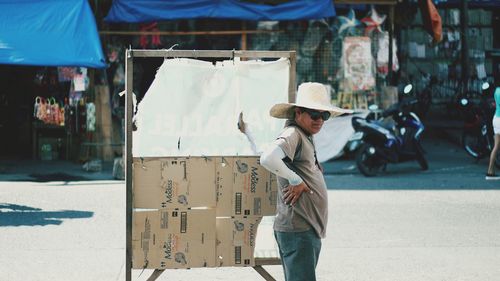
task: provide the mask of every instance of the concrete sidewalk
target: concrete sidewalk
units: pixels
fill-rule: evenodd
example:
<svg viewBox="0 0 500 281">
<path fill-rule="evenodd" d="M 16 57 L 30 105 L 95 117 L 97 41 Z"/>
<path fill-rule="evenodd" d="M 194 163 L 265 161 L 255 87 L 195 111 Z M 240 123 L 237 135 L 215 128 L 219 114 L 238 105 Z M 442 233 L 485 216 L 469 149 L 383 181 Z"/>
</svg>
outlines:
<svg viewBox="0 0 500 281">
<path fill-rule="evenodd" d="M 88 172 L 83 169 L 83 164 L 70 161 L 58 160 L 45 161 L 39 160 L 0 160 L 0 181 L 24 181 L 39 182 L 62 181 L 70 182 L 71 181 L 83 181 L 106 180 L 114 180 L 112 175 L 113 163 L 111 162 L 101 162 L 103 168 L 98 172 Z"/>
</svg>

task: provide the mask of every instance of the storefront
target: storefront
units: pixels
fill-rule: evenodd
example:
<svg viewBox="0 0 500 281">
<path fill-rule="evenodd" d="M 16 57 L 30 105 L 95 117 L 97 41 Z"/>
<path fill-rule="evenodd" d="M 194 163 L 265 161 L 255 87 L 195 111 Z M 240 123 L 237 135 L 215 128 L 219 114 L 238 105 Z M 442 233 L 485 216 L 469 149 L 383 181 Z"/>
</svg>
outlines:
<svg viewBox="0 0 500 281">
<path fill-rule="evenodd" d="M 97 69 L 103 68 L 107 65 L 103 54 L 92 10 L 86 0 L 56 1 L 50 0 L 24 2 L 0 1 L 0 64 L 0 158 L 32 159 L 75 159 L 80 151 L 79 146 L 82 142 L 96 140 L 91 136 L 96 130 L 96 112 L 89 104 L 95 104 L 96 92 L 93 77 Z M 87 113 L 94 114 L 94 122 L 87 120 Z"/>
</svg>

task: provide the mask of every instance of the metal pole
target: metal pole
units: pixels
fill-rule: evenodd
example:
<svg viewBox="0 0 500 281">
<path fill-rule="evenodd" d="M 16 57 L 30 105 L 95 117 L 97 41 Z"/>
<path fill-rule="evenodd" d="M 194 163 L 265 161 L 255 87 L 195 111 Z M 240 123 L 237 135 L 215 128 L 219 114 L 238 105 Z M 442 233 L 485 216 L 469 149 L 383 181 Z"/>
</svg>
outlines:
<svg viewBox="0 0 500 281">
<path fill-rule="evenodd" d="M 292 50 L 289 54 L 290 67 L 289 74 L 289 87 L 288 102 L 293 103 L 295 102 L 296 80 L 296 52 Z"/>
<path fill-rule="evenodd" d="M 241 35 L 241 49 L 242 51 L 246 51 L 247 49 L 247 33 L 245 32 L 244 31 Z M 246 29 L 246 23 L 244 20 L 242 23 L 242 30 L 245 31 Z"/>
<path fill-rule="evenodd" d="M 468 90 L 469 70 L 468 59 L 469 55 L 468 40 L 467 36 L 469 19 L 468 18 L 468 5 L 467 0 L 462 0 L 461 3 L 461 40 L 462 44 L 461 61 L 461 65 L 462 73 L 461 77 L 462 81 L 462 93 L 465 94 Z"/>
<path fill-rule="evenodd" d="M 132 210 L 133 206 L 132 195 L 132 126 L 133 104 L 133 55 L 132 50 L 126 50 L 126 62 L 125 66 L 126 78 L 125 82 L 126 86 L 126 105 L 125 109 L 126 127 L 126 135 L 125 139 L 126 151 L 125 155 L 126 171 L 125 175 L 126 179 L 126 248 L 125 271 L 126 281 L 131 281 L 132 259 Z"/>
</svg>

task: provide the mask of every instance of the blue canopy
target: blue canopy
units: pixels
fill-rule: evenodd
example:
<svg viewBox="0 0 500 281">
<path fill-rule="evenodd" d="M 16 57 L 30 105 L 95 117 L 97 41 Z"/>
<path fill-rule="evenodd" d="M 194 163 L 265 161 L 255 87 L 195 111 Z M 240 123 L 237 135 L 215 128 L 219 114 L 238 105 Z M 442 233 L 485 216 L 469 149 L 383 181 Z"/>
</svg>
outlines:
<svg viewBox="0 0 500 281">
<path fill-rule="evenodd" d="M 258 4 L 240 0 L 114 0 L 111 8 L 105 20 L 108 22 L 123 22 L 134 23 L 167 20 L 202 18 L 253 20 L 257 21 L 264 20 L 286 20 L 317 19 L 335 16 L 335 10 L 331 0 L 292 0 L 281 4 L 275 5 Z"/>
<path fill-rule="evenodd" d="M 105 60 L 97 30 L 94 17 L 87 0 L 0 0 L 0 64 L 59 66 L 77 66 L 101 68 L 106 66 Z"/>
<path fill-rule="evenodd" d="M 500 1 L 498 0 L 469 0 L 467 5 L 474 7 L 499 7 L 500 5 Z M 460 5 L 461 1 L 462 0 L 433 0 L 435 4 L 440 5 L 445 5 L 443 6 L 450 5 Z"/>
</svg>

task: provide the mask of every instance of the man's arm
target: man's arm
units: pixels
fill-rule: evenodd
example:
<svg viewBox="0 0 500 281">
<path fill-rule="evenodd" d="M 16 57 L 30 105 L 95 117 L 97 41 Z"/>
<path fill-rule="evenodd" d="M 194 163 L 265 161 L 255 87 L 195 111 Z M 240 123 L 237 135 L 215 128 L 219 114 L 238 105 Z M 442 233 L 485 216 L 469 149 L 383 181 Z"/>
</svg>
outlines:
<svg viewBox="0 0 500 281">
<path fill-rule="evenodd" d="M 257 147 L 255 143 L 253 135 L 248 125 L 243 120 L 243 112 L 240 112 L 239 117 L 239 119 L 237 125 L 238 129 L 246 136 L 249 142 L 253 153 L 257 154 L 257 155 L 261 153 L 257 150 Z"/>
<path fill-rule="evenodd" d="M 283 196 L 284 200 L 287 204 L 290 203 L 293 205 L 299 198 L 303 192 L 307 192 L 312 193 L 310 189 L 300 177 L 293 171 L 287 167 L 283 160 L 286 156 L 283 150 L 276 144 L 272 144 L 263 152 L 260 158 L 260 164 L 271 172 L 283 178 L 287 179 L 290 185 L 283 189 Z"/>
</svg>

